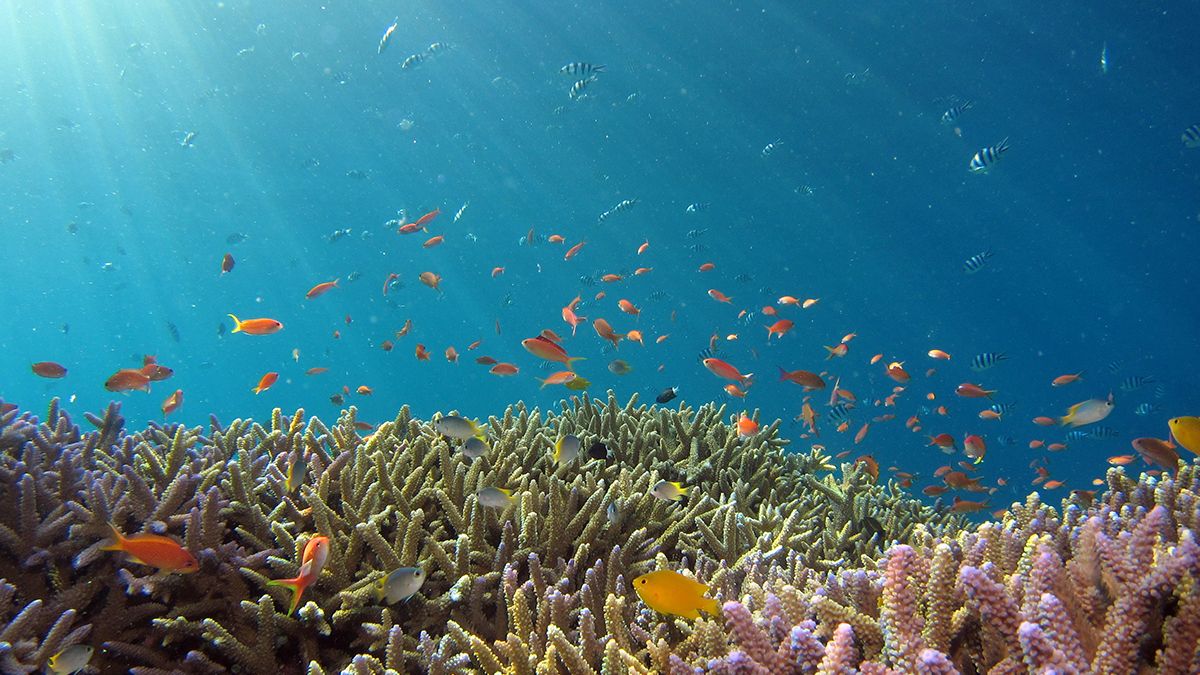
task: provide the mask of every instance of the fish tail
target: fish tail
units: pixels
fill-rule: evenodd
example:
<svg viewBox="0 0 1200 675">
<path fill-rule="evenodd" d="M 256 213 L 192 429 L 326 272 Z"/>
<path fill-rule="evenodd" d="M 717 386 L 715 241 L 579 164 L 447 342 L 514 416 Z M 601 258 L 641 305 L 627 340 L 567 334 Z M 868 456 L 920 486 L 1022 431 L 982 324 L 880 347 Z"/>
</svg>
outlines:
<svg viewBox="0 0 1200 675">
<path fill-rule="evenodd" d="M 717 599 L 705 598 L 703 603 L 700 608 L 703 611 L 714 617 L 720 616 L 720 607 Z"/>
<path fill-rule="evenodd" d="M 299 604 L 300 599 L 309 581 L 302 574 L 294 578 L 268 581 L 267 586 L 278 586 L 288 588 L 292 593 L 289 609 L 287 614 L 290 615 L 295 612 Z"/>
<path fill-rule="evenodd" d="M 784 381 L 784 380 L 788 379 L 788 372 L 781 366 L 776 365 L 780 373 L 780 381 Z"/>
<path fill-rule="evenodd" d="M 232 333 L 240 332 L 242 330 L 241 325 L 241 321 L 236 316 L 232 314 L 227 314 L 235 323 L 235 325 L 231 332 Z"/>
<path fill-rule="evenodd" d="M 125 537 L 115 525 L 111 520 L 108 524 L 115 540 L 114 543 L 102 547 L 101 550 L 108 551 L 119 551 L 124 550 Z"/>
<path fill-rule="evenodd" d="M 567 370 L 573 372 L 573 362 L 580 360 L 585 360 L 587 357 L 569 357 L 565 363 Z"/>
<path fill-rule="evenodd" d="M 825 360 L 830 360 L 834 357 L 835 351 L 835 347 L 826 346 L 822 346 L 827 350 L 828 354 Z"/>
</svg>

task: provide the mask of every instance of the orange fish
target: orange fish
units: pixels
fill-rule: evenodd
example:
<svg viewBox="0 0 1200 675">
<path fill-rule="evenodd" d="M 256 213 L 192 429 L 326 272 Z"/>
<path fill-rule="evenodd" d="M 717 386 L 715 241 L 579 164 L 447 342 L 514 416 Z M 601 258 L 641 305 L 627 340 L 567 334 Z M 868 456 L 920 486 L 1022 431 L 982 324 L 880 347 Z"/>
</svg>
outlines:
<svg viewBox="0 0 1200 675">
<path fill-rule="evenodd" d="M 1109 464 L 1120 466 L 1126 465 L 1130 463 L 1135 459 L 1135 455 L 1117 455 L 1106 458 Z"/>
<path fill-rule="evenodd" d="M 481 356 L 476 358 L 475 363 L 482 365 L 490 365 L 498 363 L 495 359 L 489 356 Z"/>
<path fill-rule="evenodd" d="M 306 294 L 306 299 L 312 299 L 324 294 L 337 286 L 338 280 L 336 280 L 320 283 L 312 287 Z"/>
<path fill-rule="evenodd" d="M 398 233 L 403 235 L 410 234 L 424 230 L 421 226 L 414 222 L 415 223 L 407 223 L 400 225 L 397 231 Z"/>
<path fill-rule="evenodd" d="M 1046 489 L 1056 489 L 1062 486 L 1064 482 L 1057 480 L 1051 480 L 1045 482 L 1042 487 Z"/>
<path fill-rule="evenodd" d="M 978 415 L 980 419 L 985 420 L 1001 420 L 1002 414 L 993 410 L 989 409 L 981 410 Z"/>
<path fill-rule="evenodd" d="M 770 338 L 774 335 L 781 337 L 791 330 L 794 325 L 793 321 L 786 319 L 780 319 L 769 326 L 765 326 L 768 332 L 767 340 L 769 344 Z"/>
<path fill-rule="evenodd" d="M 278 380 L 279 374 L 278 372 L 266 372 L 260 379 L 256 387 L 252 389 L 256 395 L 268 389 Z"/>
<path fill-rule="evenodd" d="M 1057 424 L 1056 420 L 1050 417 L 1042 416 L 1033 418 L 1033 422 L 1040 426 L 1053 426 Z"/>
<path fill-rule="evenodd" d="M 879 466 L 877 460 L 871 455 L 863 455 L 858 457 L 853 461 L 856 467 L 861 466 L 865 471 L 871 477 L 873 481 L 877 481 L 879 476 Z"/>
<path fill-rule="evenodd" d="M 228 314 L 229 317 L 234 320 L 236 326 L 232 329 L 231 333 L 243 332 L 249 335 L 264 335 L 276 333 L 283 328 L 283 324 L 275 319 L 263 318 L 258 318 L 245 320 L 241 320 L 233 314 Z"/>
<path fill-rule="evenodd" d="M 737 421 L 737 429 L 739 438 L 746 439 L 758 433 L 759 429 L 759 424 L 749 417 L 743 412 Z"/>
<path fill-rule="evenodd" d="M 551 234 L 547 239 L 548 243 L 554 243 L 558 244 L 565 243 L 565 239 L 562 235 L 558 234 Z"/>
<path fill-rule="evenodd" d="M 107 551 L 121 551 L 126 553 L 133 562 L 159 568 L 166 572 L 192 573 L 199 569 L 199 564 L 192 554 L 175 540 L 169 537 L 145 533 L 125 537 L 113 524 L 109 523 L 115 542 L 100 549 Z"/>
<path fill-rule="evenodd" d="M 955 497 L 951 509 L 955 513 L 969 513 L 984 510 L 989 506 L 987 501 L 982 502 L 965 500 Z"/>
<path fill-rule="evenodd" d="M 598 318 L 593 321 L 593 328 L 599 336 L 610 341 L 615 349 L 617 349 L 620 341 L 625 335 L 615 332 L 610 324 L 604 318 Z"/>
<path fill-rule="evenodd" d="M 843 357 L 848 353 L 849 346 L 844 343 L 840 343 L 834 347 L 828 346 L 824 346 L 828 353 L 826 360 Z"/>
<path fill-rule="evenodd" d="M 777 300 L 777 304 L 782 305 L 788 304 L 793 305 L 799 306 L 800 302 L 797 298 L 793 296 L 786 295 L 781 297 Z"/>
<path fill-rule="evenodd" d="M 562 363 L 566 366 L 567 370 L 573 370 L 573 362 L 585 357 L 569 357 L 565 350 L 558 344 L 540 335 L 533 338 L 527 338 L 521 342 L 522 346 L 532 354 L 547 361 Z"/>
<path fill-rule="evenodd" d="M 483 340 L 479 339 L 469 344 L 467 348 L 468 351 L 472 351 L 476 349 L 481 345 L 482 341 Z"/>
<path fill-rule="evenodd" d="M 774 307 L 770 305 L 766 305 L 761 308 L 761 313 L 765 316 L 777 316 L 777 311 Z"/>
<path fill-rule="evenodd" d="M 435 273 L 427 271 L 420 273 L 419 280 L 425 285 L 435 290 L 440 290 L 439 285 L 442 279 L 440 276 Z"/>
<path fill-rule="evenodd" d="M 1068 447 L 1062 443 L 1052 443 L 1046 446 L 1047 450 L 1055 452 L 1064 450 Z"/>
<path fill-rule="evenodd" d="M 137 390 L 149 392 L 151 379 L 142 369 L 120 369 L 107 379 L 104 386 L 108 391 L 119 392 Z"/>
<path fill-rule="evenodd" d="M 625 337 L 626 340 L 632 342 L 636 342 L 640 345 L 644 346 L 644 339 L 641 331 L 635 329 L 628 331 Z"/>
<path fill-rule="evenodd" d="M 183 394 L 182 390 L 177 390 L 166 398 L 161 405 L 161 409 L 164 417 L 178 409 L 182 405 L 183 399 Z"/>
<path fill-rule="evenodd" d="M 860 430 L 856 434 L 854 438 L 854 443 L 857 444 L 861 443 L 867 435 L 871 423 L 864 423 Z"/>
<path fill-rule="evenodd" d="M 577 316 L 574 311 L 574 306 L 581 300 L 579 295 L 568 305 L 562 308 L 562 318 L 572 329 L 573 337 L 576 333 L 577 326 L 587 320 L 587 316 Z"/>
<path fill-rule="evenodd" d="M 633 303 L 626 299 L 620 299 L 617 304 L 621 310 L 628 314 L 636 316 L 640 314 L 640 309 L 636 307 Z"/>
<path fill-rule="evenodd" d="M 453 363 L 457 363 L 458 361 L 459 355 L 457 351 L 453 346 L 448 346 L 445 351 L 445 357 L 448 362 Z"/>
<path fill-rule="evenodd" d="M 741 389 L 735 384 L 730 383 L 723 387 L 727 394 L 732 397 L 739 398 L 745 398 L 746 392 Z"/>
<path fill-rule="evenodd" d="M 505 270 L 505 268 L 501 266 L 497 266 L 492 269 L 491 274 L 491 278 L 495 278 L 503 274 Z"/>
<path fill-rule="evenodd" d="M 389 273 L 385 279 L 382 289 L 382 294 L 386 296 L 393 281 L 399 278 L 399 274 L 395 273 Z"/>
<path fill-rule="evenodd" d="M 553 373 L 544 379 L 538 379 L 541 383 L 541 388 L 551 385 L 566 384 L 573 381 L 577 378 L 577 374 L 569 370 L 567 371 L 560 371 Z"/>
<path fill-rule="evenodd" d="M 962 383 L 956 388 L 955 392 L 958 396 L 966 398 L 981 398 L 985 397 L 990 398 L 992 394 L 996 393 L 996 390 L 986 390 L 978 385 L 970 383 Z"/>
<path fill-rule="evenodd" d="M 568 260 L 572 259 L 585 245 L 587 241 L 582 241 L 569 248 L 565 254 L 563 259 Z"/>
<path fill-rule="evenodd" d="M 309 369 L 304 373 L 308 376 L 312 376 L 320 374 L 328 371 L 328 367 L 314 367 Z"/>
<path fill-rule="evenodd" d="M 699 266 L 698 271 L 702 272 L 706 272 L 715 269 L 715 264 L 711 262 L 705 262 Z"/>
<path fill-rule="evenodd" d="M 811 298 L 803 301 L 802 305 L 801 305 L 803 309 L 808 309 L 815 305 L 819 302 L 819 298 Z"/>
<path fill-rule="evenodd" d="M 637 255 L 641 255 L 648 249 L 649 245 L 648 239 L 638 247 L 637 251 Z"/>
<path fill-rule="evenodd" d="M 951 358 L 950 354 L 942 350 L 938 349 L 933 349 L 928 352 L 928 356 L 931 358 L 941 360 L 948 360 Z"/>
<path fill-rule="evenodd" d="M 594 300 L 598 302 L 599 301 L 606 297 L 606 292 L 604 291 L 600 291 L 594 295 Z"/>
<path fill-rule="evenodd" d="M 225 253 L 221 262 L 221 274 L 223 275 L 230 272 L 234 269 L 235 263 L 233 256 L 229 253 Z"/>
<path fill-rule="evenodd" d="M 1042 440 L 1031 440 L 1027 446 L 1031 449 L 1038 449 L 1042 448 L 1046 443 Z"/>
<path fill-rule="evenodd" d="M 427 224 L 439 215 L 440 215 L 440 208 L 435 208 L 434 210 L 426 213 L 419 218 L 414 223 L 415 226 L 421 227 Z"/>
<path fill-rule="evenodd" d="M 608 283 L 612 283 L 623 280 L 624 277 L 618 274 L 609 273 L 601 276 L 601 281 Z"/>
<path fill-rule="evenodd" d="M 63 366 L 55 362 L 46 361 L 42 362 L 36 362 L 31 365 L 32 372 L 41 377 L 46 378 L 55 379 L 64 377 L 67 373 L 67 369 Z"/>
<path fill-rule="evenodd" d="M 1054 387 L 1061 387 L 1075 382 L 1080 380 L 1083 372 L 1082 370 L 1078 373 L 1074 374 L 1065 374 L 1054 378 L 1050 384 Z"/>
<path fill-rule="evenodd" d="M 893 362 L 887 366 L 886 372 L 889 377 L 900 384 L 906 384 L 912 377 L 905 371 L 901 362 Z"/>
<path fill-rule="evenodd" d="M 657 344 L 661 343 L 669 338 L 669 334 L 662 334 L 664 335 L 660 335 L 655 339 L 655 343 Z"/>
<path fill-rule="evenodd" d="M 444 235 L 436 235 L 431 237 L 424 242 L 422 246 L 427 249 L 431 248 L 443 243 L 444 239 Z"/>
<path fill-rule="evenodd" d="M 707 292 L 710 297 L 719 302 L 726 303 L 731 303 L 732 298 L 727 296 L 720 291 L 716 289 L 711 289 Z"/>
<path fill-rule="evenodd" d="M 415 356 L 417 360 L 422 361 L 430 361 L 430 356 L 424 344 L 418 343 L 415 348 Z"/>
<path fill-rule="evenodd" d="M 363 396 L 369 396 L 373 394 L 373 390 L 369 386 L 365 385 L 361 385 L 356 389 L 356 393 Z"/>
<path fill-rule="evenodd" d="M 267 586 L 282 586 L 288 588 L 292 591 L 292 598 L 289 609 L 288 615 L 292 614 L 298 606 L 304 590 L 318 579 L 328 556 L 330 543 L 328 537 L 318 535 L 311 538 L 306 544 L 301 559 L 299 574 L 295 578 L 268 581 Z"/>
<path fill-rule="evenodd" d="M 934 497 L 944 494 L 948 491 L 948 488 L 943 486 L 931 485 L 922 489 L 922 493 L 927 496 Z"/>
<path fill-rule="evenodd" d="M 511 376 L 516 374 L 520 371 L 518 367 L 509 363 L 497 363 L 490 368 L 489 372 L 499 376 Z"/>
<path fill-rule="evenodd" d="M 737 381 L 744 386 L 749 386 L 752 381 L 753 373 L 748 373 L 744 375 L 734 366 L 722 360 L 710 357 L 703 360 L 702 363 L 711 372 L 719 377 Z"/>
<path fill-rule="evenodd" d="M 634 270 L 634 276 L 640 276 L 646 274 L 652 271 L 654 269 L 650 267 L 640 267 Z"/>
<path fill-rule="evenodd" d="M 805 391 L 819 390 L 826 388 L 826 383 L 818 374 L 803 370 L 787 371 L 780 366 L 777 366 L 780 373 L 780 381 L 787 380 L 803 387 Z"/>
<path fill-rule="evenodd" d="M 412 323 L 411 319 L 407 319 L 400 330 L 396 331 L 395 336 L 398 340 L 399 339 L 407 335 L 410 331 L 412 327 Z"/>
</svg>

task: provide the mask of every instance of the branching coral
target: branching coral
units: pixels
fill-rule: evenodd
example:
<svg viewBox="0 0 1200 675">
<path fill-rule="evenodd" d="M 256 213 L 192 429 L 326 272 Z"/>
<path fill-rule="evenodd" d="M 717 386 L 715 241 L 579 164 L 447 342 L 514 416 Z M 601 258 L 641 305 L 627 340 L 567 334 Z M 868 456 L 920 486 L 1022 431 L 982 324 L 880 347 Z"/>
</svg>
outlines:
<svg viewBox="0 0 1200 675">
<path fill-rule="evenodd" d="M 488 421 L 491 449 L 474 461 L 404 407 L 395 418 L 360 436 L 353 407 L 329 427 L 315 418 L 275 411 L 268 423 L 211 421 L 208 430 L 156 425 L 129 435 L 115 405 L 82 433 L 53 402 L 44 422 L 0 403 L 0 604 L 0 670 L 26 673 L 42 666 L 54 650 L 85 640 L 106 647 L 97 662 L 140 672 L 353 673 L 416 672 L 447 673 L 966 672 L 1038 670 L 1128 672 L 1153 664 L 1163 673 L 1194 667 L 1200 628 L 1197 571 L 1195 466 L 1154 483 L 1110 472 L 1108 493 L 1092 507 L 1069 502 L 1060 513 L 1032 496 L 1003 520 L 969 529 L 959 517 L 936 512 L 849 464 L 837 471 L 820 452 L 790 453 L 775 423 L 742 440 L 718 407 L 670 410 L 614 400 L 576 398 L 547 413 L 518 404 Z M 705 582 L 723 603 L 722 616 L 689 621 L 656 615 L 630 589 L 632 577 L 662 567 L 684 571 Z M 112 522 L 126 532 L 146 531 L 176 537 L 202 564 L 196 575 L 161 575 L 102 550 Z M 298 575 L 303 544 L 317 534 L 330 538 L 329 560 L 293 616 L 286 616 L 287 594 L 266 582 Z M 411 599 L 387 606 L 374 586 L 394 569 L 420 565 L 425 582 Z M 609 456 L 557 465 L 549 450 L 567 432 L 607 446 Z M 649 493 L 662 478 L 692 487 L 682 504 L 663 502 Z M 477 496 L 484 487 L 507 487 L 515 498 L 503 509 Z M 309 467 L 302 485 L 288 485 L 289 466 Z"/>
</svg>

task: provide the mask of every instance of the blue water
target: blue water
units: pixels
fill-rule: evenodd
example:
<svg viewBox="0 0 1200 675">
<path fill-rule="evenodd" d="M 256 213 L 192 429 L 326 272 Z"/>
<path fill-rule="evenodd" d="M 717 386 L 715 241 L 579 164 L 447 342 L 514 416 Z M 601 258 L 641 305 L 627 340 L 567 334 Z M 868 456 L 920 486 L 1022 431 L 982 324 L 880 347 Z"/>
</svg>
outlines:
<svg viewBox="0 0 1200 675">
<path fill-rule="evenodd" d="M 0 332 L 0 397 L 38 411 L 55 395 L 73 412 L 99 409 L 116 397 L 134 425 L 158 418 L 161 401 L 178 387 L 186 402 L 170 419 L 193 425 L 302 407 L 329 420 L 338 412 L 329 395 L 366 384 L 374 394 L 345 396 L 366 421 L 384 421 L 405 403 L 421 416 L 456 408 L 472 415 L 496 414 L 514 400 L 547 408 L 571 391 L 537 386 L 547 373 L 519 342 L 547 327 L 568 336 L 559 309 L 580 293 L 579 314 L 642 330 L 647 342 L 609 353 L 588 324 L 565 343 L 594 392 L 640 393 L 644 402 L 672 384 L 689 403 L 728 398 L 696 356 L 718 332 L 720 357 L 758 376 L 746 399 L 730 406 L 788 420 L 783 432 L 806 449 L 798 424 L 801 389 L 776 379 L 777 366 L 831 371 L 861 401 L 844 435 L 823 420 L 820 443 L 924 475 L 950 458 L 924 447 L 926 432 L 986 435 L 985 483 L 1009 479 L 994 503 L 1025 493 L 1038 456 L 1071 488 L 1087 488 L 1134 436 L 1167 436 L 1166 418 L 1199 413 L 1195 258 L 1200 228 L 1200 150 L 1185 149 L 1179 133 L 1200 121 L 1195 3 L 1143 3 L 1120 9 L 1077 4 L 751 2 L 451 3 L 52 3 L 10 0 L 0 11 L 0 145 L 13 153 L 0 167 L 4 325 Z M 1029 419 L 1116 391 L 1115 439 L 1081 441 L 1054 455 L 1026 449 L 1030 439 L 1061 440 L 1063 431 L 1032 426 Z M 139 366 L 145 353 L 176 370 L 149 393 L 111 394 L 102 384 L 118 368 Z M 768 347 L 760 308 L 784 294 L 821 300 L 812 309 L 780 308 L 797 327 Z M 981 382 L 1016 410 L 997 423 L 978 420 L 981 403 L 953 396 L 960 382 Z M 573 77 L 557 71 L 574 60 L 607 65 L 581 101 L 568 99 Z M 261 337 L 230 334 L 227 313 L 283 320 L 283 332 Z M 915 376 L 894 409 L 873 406 L 893 388 L 882 363 L 899 360 Z M 1012 148 L 986 176 L 967 173 L 972 154 L 1009 136 Z M 404 209 L 410 220 L 438 207 L 428 234 L 401 236 L 383 224 Z M 481 354 L 519 365 L 520 375 L 501 379 L 473 362 Z M 1004 351 L 1010 359 L 980 375 L 966 368 L 972 354 Z M 629 272 L 642 265 L 654 271 L 614 284 L 583 285 L 579 277 Z M 38 379 L 30 363 L 58 360 L 71 371 L 64 380 Z M 587 244 L 573 260 L 543 238 L 554 233 Z M 857 332 L 845 359 L 825 362 L 823 348 Z M 981 273 L 964 275 L 963 260 L 987 249 L 995 253 Z M 407 71 L 400 64 L 436 41 L 450 46 Z M 952 101 L 974 101 L 953 127 L 938 122 Z M 267 370 L 282 374 L 275 387 L 257 397 L 250 390 Z M 851 437 L 865 421 L 893 413 L 855 447 Z M 598 225 L 598 215 L 626 198 L 637 206 Z M 1051 390 L 1051 377 L 1083 370 L 1083 382 Z M 427 269 L 443 276 L 442 295 L 417 282 Z M 306 301 L 311 285 L 337 278 L 340 288 Z M 382 56 L 377 41 L 399 11 L 398 29 Z M 1117 388 L 1130 375 L 1157 381 L 1132 393 Z M 621 378 L 604 367 L 617 355 L 634 367 Z M 380 294 L 387 273 L 399 272 L 405 287 Z M 637 320 L 616 309 L 620 297 L 643 309 Z M 924 356 L 933 347 L 953 353 L 948 364 Z M 732 306 L 710 300 L 709 287 L 733 296 Z M 912 434 L 902 422 L 920 414 L 924 433 Z M 226 251 L 237 259 L 232 274 L 218 273 Z M 451 344 L 463 355 L 456 365 L 441 356 Z M 432 361 L 414 359 L 415 344 L 427 345 Z M 426 251 L 420 243 L 436 233 L 446 242 Z M 1133 408 L 1147 401 L 1161 410 L 1142 417 Z M 829 389 L 812 399 L 823 414 Z M 532 227 L 540 244 L 519 243 Z M 392 337 L 408 318 L 412 334 Z"/>
</svg>

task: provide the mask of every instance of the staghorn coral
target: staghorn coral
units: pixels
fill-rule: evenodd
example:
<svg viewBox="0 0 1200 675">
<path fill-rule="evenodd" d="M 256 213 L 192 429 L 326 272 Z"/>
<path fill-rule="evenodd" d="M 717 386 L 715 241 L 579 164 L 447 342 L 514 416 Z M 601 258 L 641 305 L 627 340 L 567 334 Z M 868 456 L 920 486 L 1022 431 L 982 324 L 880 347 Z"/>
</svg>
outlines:
<svg viewBox="0 0 1200 675">
<path fill-rule="evenodd" d="M 269 423 L 211 421 L 208 431 L 158 424 L 128 435 L 115 405 L 84 434 L 52 403 L 45 421 L 0 404 L 0 579 L 0 617 L 10 621 L 0 639 L 5 672 L 39 668 L 54 650 L 83 639 L 106 646 L 98 664 L 139 672 L 356 673 L 412 672 L 457 673 L 929 672 L 1131 672 L 1154 665 L 1162 673 L 1195 667 L 1200 624 L 1196 586 L 1196 466 L 1182 467 L 1175 478 L 1136 481 L 1115 470 L 1103 499 L 1087 509 L 1073 501 L 1058 512 L 1032 496 L 1003 519 L 968 530 L 964 520 L 929 508 L 847 464 L 838 473 L 821 453 L 789 454 L 776 422 L 743 442 L 714 405 L 673 410 L 616 401 L 611 393 L 603 403 L 583 395 L 545 413 L 516 404 L 488 422 L 492 449 L 472 462 L 406 408 L 362 438 L 351 407 L 332 425 L 275 410 Z M 722 615 L 692 622 L 659 616 L 644 607 L 629 587 L 633 576 L 658 568 L 681 569 L 705 582 L 724 603 Z M 199 574 L 162 576 L 101 550 L 110 523 L 178 537 L 202 564 Z M 303 542 L 317 533 L 331 538 L 329 562 L 294 616 L 286 616 L 287 593 L 265 582 L 297 574 Z M 390 570 L 415 564 L 427 571 L 425 584 L 411 600 L 383 607 L 372 586 Z M 608 443 L 609 458 L 554 465 L 548 450 L 563 432 Z M 663 503 L 647 493 L 662 478 L 686 482 L 693 490 L 682 504 Z M 513 489 L 514 502 L 501 510 L 482 505 L 475 493 L 488 485 Z M 310 468 L 305 483 L 289 493 L 285 480 L 289 464 L 303 457 Z M 1098 639 L 1105 631 L 1128 638 L 1118 644 Z"/>
</svg>

